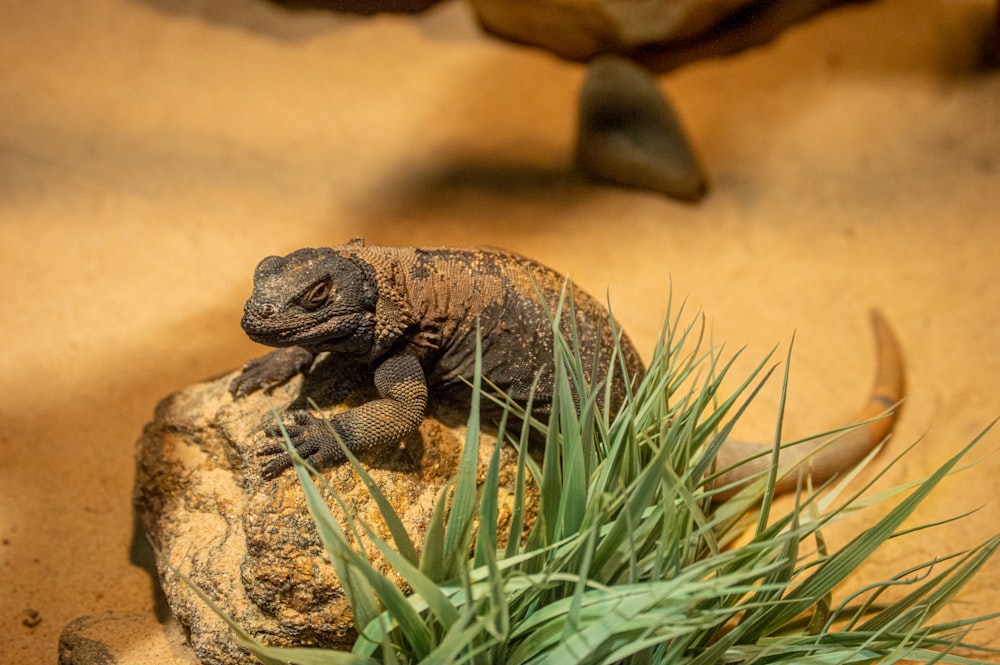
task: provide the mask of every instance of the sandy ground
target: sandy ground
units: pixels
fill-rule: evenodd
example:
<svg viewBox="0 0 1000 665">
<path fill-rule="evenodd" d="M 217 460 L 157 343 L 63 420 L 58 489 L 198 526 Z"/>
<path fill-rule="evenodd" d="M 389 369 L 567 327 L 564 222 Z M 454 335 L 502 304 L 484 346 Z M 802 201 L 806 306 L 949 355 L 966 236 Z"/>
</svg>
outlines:
<svg viewBox="0 0 1000 665">
<path fill-rule="evenodd" d="M 515 249 L 561 269 L 595 293 L 609 292 L 617 314 L 648 358 L 671 292 L 707 314 L 715 340 L 746 349 L 745 371 L 777 343 L 779 357 L 797 332 L 786 430 L 800 435 L 847 419 L 865 396 L 874 362 L 865 311 L 878 304 L 897 327 L 908 357 L 911 394 L 891 455 L 922 437 L 922 442 L 887 474 L 882 486 L 921 477 L 971 440 L 1000 414 L 1000 266 L 1000 75 L 975 68 L 995 11 L 989 0 L 890 0 L 831 12 L 764 48 L 692 66 L 662 78 L 712 176 L 713 193 L 699 206 L 585 184 L 567 173 L 581 67 L 481 36 L 464 6 L 450 1 L 424 16 L 365 19 L 310 12 L 289 13 L 255 0 L 108 0 L 0 2 L 0 312 L 0 662 L 54 663 L 58 633 L 73 617 L 107 611 L 152 613 L 150 577 L 129 562 L 134 442 L 160 396 L 235 367 L 263 350 L 245 339 L 238 323 L 254 264 L 265 255 L 362 236 L 375 243 L 433 245 L 493 244 Z M 895 542 L 857 575 L 859 583 L 977 543 L 998 531 L 1000 432 L 991 432 L 973 455 L 980 463 L 944 484 L 914 523 L 980 510 L 960 522 Z M 993 560 L 951 616 L 999 611 L 1000 560 Z M 777 383 L 741 427 L 744 438 L 771 436 Z M 971 639 L 1000 648 L 1000 624 L 981 628 Z M 828 533 L 831 544 L 846 542 L 852 526 Z M 25 625 L 31 609 L 41 623 Z"/>
</svg>

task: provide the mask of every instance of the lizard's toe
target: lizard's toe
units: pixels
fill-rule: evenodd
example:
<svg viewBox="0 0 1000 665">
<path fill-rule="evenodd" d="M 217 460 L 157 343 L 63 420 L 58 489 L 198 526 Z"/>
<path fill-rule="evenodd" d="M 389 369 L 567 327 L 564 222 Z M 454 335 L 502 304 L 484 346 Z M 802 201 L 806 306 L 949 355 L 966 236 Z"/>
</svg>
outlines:
<svg viewBox="0 0 1000 665">
<path fill-rule="evenodd" d="M 295 426 L 303 427 L 308 427 L 315 426 L 320 424 L 320 419 L 307 411 L 301 410 L 297 411 L 293 411 L 290 415 Z"/>
<path fill-rule="evenodd" d="M 336 463 L 344 461 L 346 459 L 339 447 L 334 444 L 332 445 L 317 445 L 317 449 L 305 458 L 312 467 L 318 469 L 324 468 Z"/>
<path fill-rule="evenodd" d="M 280 423 L 273 423 L 264 428 L 264 432 L 270 440 L 259 447 L 256 452 L 257 457 L 273 457 L 262 463 L 262 476 L 266 479 L 273 479 L 293 464 L 281 440 L 290 442 L 295 451 L 314 468 L 322 468 L 344 458 L 335 442 L 331 442 L 327 431 L 321 420 L 307 411 L 296 411 L 284 414 Z"/>
<path fill-rule="evenodd" d="M 229 391 L 234 399 L 245 397 L 255 392 L 267 389 L 271 386 L 264 378 L 254 361 L 250 361 L 243 366 L 239 374 L 230 382 Z"/>
<path fill-rule="evenodd" d="M 272 458 L 262 465 L 261 474 L 265 480 L 271 480 L 277 477 L 284 471 L 292 466 L 292 462 L 291 457 L 283 453 Z"/>
<path fill-rule="evenodd" d="M 233 399 L 239 399 L 245 396 L 250 392 L 246 384 L 242 379 L 244 378 L 240 374 L 231 381 L 228 387 L 228 391 Z"/>
<path fill-rule="evenodd" d="M 256 452 L 257 457 L 270 456 L 285 453 L 286 451 L 285 447 L 279 443 L 273 442 L 260 447 Z"/>
<path fill-rule="evenodd" d="M 285 430 L 292 445 L 298 454 L 305 459 L 311 459 L 321 448 L 321 443 L 309 434 L 308 428 L 296 425 L 286 425 Z M 291 458 L 287 452 L 286 446 L 279 440 L 268 443 L 259 448 L 256 453 L 257 457 L 270 456 L 275 457 L 266 464 L 271 465 L 278 460 L 283 460 L 283 465 L 278 469 L 277 473 L 291 465 Z M 281 439 L 282 435 L 278 427 L 274 426 L 273 428 L 268 428 L 267 433 L 272 439 Z"/>
<path fill-rule="evenodd" d="M 286 435 L 291 440 L 293 444 L 304 437 L 306 429 L 305 425 L 294 422 L 284 422 L 280 424 L 276 423 L 266 427 L 265 432 L 268 437 L 275 439 L 283 439 Z"/>
</svg>

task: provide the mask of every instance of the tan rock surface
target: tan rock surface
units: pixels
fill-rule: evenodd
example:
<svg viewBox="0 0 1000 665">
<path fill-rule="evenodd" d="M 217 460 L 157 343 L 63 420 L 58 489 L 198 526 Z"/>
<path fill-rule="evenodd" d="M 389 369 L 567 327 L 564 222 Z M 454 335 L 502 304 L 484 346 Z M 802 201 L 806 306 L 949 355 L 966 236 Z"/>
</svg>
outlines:
<svg viewBox="0 0 1000 665">
<path fill-rule="evenodd" d="M 375 397 L 374 390 L 362 388 L 363 376 L 371 384 L 371 373 L 320 361 L 305 383 L 300 377 L 267 395 L 258 392 L 234 402 L 227 391 L 233 375 L 187 387 L 162 401 L 138 443 L 135 505 L 146 532 L 157 546 L 157 569 L 172 613 L 183 626 L 198 657 L 209 663 L 250 664 L 258 661 L 231 640 L 228 627 L 175 572 L 185 575 L 205 591 L 251 635 L 269 645 L 349 648 L 355 638 L 351 609 L 320 542 L 296 474 L 289 470 L 272 481 L 261 479 L 259 449 L 269 443 L 260 427 L 271 419 L 271 407 L 282 410 L 294 401 L 302 409 L 311 400 L 322 406 L 325 417 Z M 361 461 L 393 507 L 419 550 L 438 496 L 456 472 L 464 441 L 464 428 L 439 404 L 416 432 L 398 447 L 373 450 L 361 456 Z M 324 471 L 325 479 L 341 499 L 385 541 L 393 542 L 373 498 L 348 463 Z M 509 446 L 502 451 L 500 525 L 509 521 L 516 453 Z M 392 576 L 392 569 L 369 543 L 365 553 L 382 573 Z M 485 470 L 497 439 L 483 436 L 480 449 L 481 466 Z M 327 503 L 344 526 L 343 513 L 331 495 Z M 441 425 L 442 412 L 450 425 Z"/>
<path fill-rule="evenodd" d="M 60 634 L 58 654 L 60 665 L 114 665 L 118 663 L 156 663 L 160 665 L 199 665 L 199 661 L 188 644 L 183 630 L 177 622 L 169 622 L 163 626 L 158 625 L 156 616 L 149 612 L 109 612 L 98 615 L 79 617 L 68 624 Z M 41 662 L 56 662 L 53 658 Z"/>
<path fill-rule="evenodd" d="M 695 208 L 648 195 L 587 185 L 568 174 L 581 67 L 481 36 L 466 5 L 448 1 L 418 17 L 357 18 L 310 12 L 292 14 L 256 0 L 161 2 L 106 0 L 71 3 L 0 3 L 0 257 L 6 276 L 0 283 L 0 590 L 0 662 L 53 663 L 63 627 L 81 615 L 155 611 L 151 580 L 130 562 L 135 439 L 160 397 L 210 376 L 224 374 L 263 350 L 246 341 L 238 323 L 254 264 L 264 255 L 361 236 L 382 244 L 502 245 L 567 271 L 591 293 L 609 292 L 617 315 L 647 358 L 662 321 L 669 290 L 708 312 L 715 340 L 747 347 L 743 369 L 797 330 L 787 431 L 804 434 L 848 416 L 869 385 L 871 351 L 864 311 L 881 305 L 900 334 L 909 364 L 911 396 L 890 455 L 923 436 L 920 446 L 884 479 L 882 486 L 923 476 L 1000 415 L 999 289 L 1000 76 L 976 68 L 996 11 L 992 0 L 889 0 L 830 11 L 769 45 L 725 60 L 702 61 L 661 79 L 713 179 L 713 194 Z M 979 464 L 946 483 L 917 519 L 926 523 L 982 506 L 968 519 L 898 541 L 856 575 L 859 581 L 881 578 L 906 565 L 977 543 L 997 530 L 1000 433 L 984 439 Z M 950 616 L 997 611 L 1000 561 L 992 561 Z M 774 422 L 775 388 L 746 419 L 740 438 L 768 438 Z M 150 663 L 150 634 L 134 631 L 120 644 L 120 663 Z M 971 636 L 1000 649 L 1000 625 L 993 623 Z M 825 534 L 832 546 L 851 536 L 851 524 Z"/>
<path fill-rule="evenodd" d="M 725 17 L 759 0 L 470 0 L 483 26 L 501 36 L 541 47 L 571 59 L 586 59 L 603 52 L 626 52 L 661 42 L 694 39 Z"/>
<path fill-rule="evenodd" d="M 587 61 L 600 54 L 614 53 L 632 57 L 656 71 L 662 72 L 701 58 L 730 54 L 748 47 L 766 43 L 788 28 L 829 8 L 850 0 L 470 0 L 484 29 L 504 39 L 541 48 L 570 60 Z"/>
</svg>

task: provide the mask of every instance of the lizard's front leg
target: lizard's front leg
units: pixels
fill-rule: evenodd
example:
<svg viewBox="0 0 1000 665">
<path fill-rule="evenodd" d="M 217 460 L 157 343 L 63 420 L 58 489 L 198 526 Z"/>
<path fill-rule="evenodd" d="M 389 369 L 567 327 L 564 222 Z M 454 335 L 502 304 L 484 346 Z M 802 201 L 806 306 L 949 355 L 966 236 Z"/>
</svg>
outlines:
<svg viewBox="0 0 1000 665">
<path fill-rule="evenodd" d="M 279 349 L 248 362 L 244 365 L 240 374 L 234 378 L 229 387 L 229 391 L 235 400 L 259 390 L 266 390 L 284 384 L 297 375 L 303 373 L 310 368 L 315 358 L 316 354 L 301 347 L 294 346 Z"/>
<path fill-rule="evenodd" d="M 386 358 L 374 371 L 374 382 L 380 398 L 336 415 L 329 422 L 347 447 L 354 452 L 397 442 L 415 430 L 423 420 L 427 401 L 427 387 L 424 372 L 417 359 L 409 354 L 399 354 Z M 285 424 L 285 428 L 297 452 L 316 469 L 344 460 L 344 455 L 336 439 L 322 420 L 305 411 L 296 411 L 289 414 L 291 420 Z M 262 475 L 270 480 L 291 466 L 291 458 L 279 443 L 272 443 L 261 450 L 259 455 L 274 455 L 263 466 Z M 281 437 L 280 428 L 276 425 L 267 429 L 271 437 Z"/>
</svg>

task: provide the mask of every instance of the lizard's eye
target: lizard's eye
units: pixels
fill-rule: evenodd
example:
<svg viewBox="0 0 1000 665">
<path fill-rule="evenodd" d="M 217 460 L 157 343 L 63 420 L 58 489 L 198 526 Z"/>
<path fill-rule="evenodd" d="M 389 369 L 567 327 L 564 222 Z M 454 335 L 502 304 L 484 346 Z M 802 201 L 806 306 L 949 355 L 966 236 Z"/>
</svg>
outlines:
<svg viewBox="0 0 1000 665">
<path fill-rule="evenodd" d="M 325 303 L 330 291 L 330 287 L 328 281 L 322 281 L 313 286 L 301 299 L 300 303 L 303 308 L 310 311 L 317 309 Z"/>
</svg>

